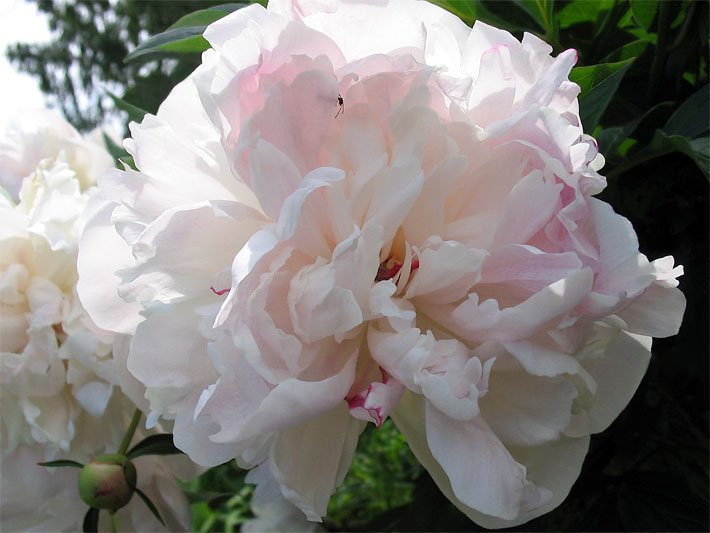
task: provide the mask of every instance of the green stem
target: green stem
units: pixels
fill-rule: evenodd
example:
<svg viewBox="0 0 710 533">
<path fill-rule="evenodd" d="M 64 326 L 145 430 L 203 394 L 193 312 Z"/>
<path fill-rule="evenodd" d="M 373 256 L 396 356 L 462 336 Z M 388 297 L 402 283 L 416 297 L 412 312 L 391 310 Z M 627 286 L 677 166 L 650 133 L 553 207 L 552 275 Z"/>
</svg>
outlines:
<svg viewBox="0 0 710 533">
<path fill-rule="evenodd" d="M 602 51 L 608 40 L 608 35 L 616 26 L 626 9 L 626 4 L 618 1 L 615 1 L 611 8 L 607 11 L 602 21 L 598 26 L 594 34 L 592 43 L 586 54 L 586 64 L 594 64 L 601 62 Z"/>
<path fill-rule="evenodd" d="M 555 18 L 552 12 L 552 6 L 548 2 L 549 0 L 535 0 L 535 4 L 542 20 L 543 26 L 545 33 L 545 40 L 553 45 L 554 49 L 562 49 L 561 45 L 559 41 Z"/>
<path fill-rule="evenodd" d="M 697 4 L 696 2 L 691 2 L 688 7 L 686 14 L 685 19 L 679 32 L 676 38 L 673 43 L 668 49 L 669 51 L 673 51 L 681 45 L 686 36 L 691 24 L 693 20 L 694 11 Z"/>
<path fill-rule="evenodd" d="M 139 421 L 141 416 L 141 411 L 137 408 L 134 413 L 129 426 L 124 436 L 117 453 L 123 455 L 127 452 L 130 443 L 133 437 Z"/>
<path fill-rule="evenodd" d="M 111 525 L 112 533 L 117 533 L 119 530 L 118 525 L 118 521 L 117 512 L 116 514 L 115 512 L 111 514 Z"/>
<path fill-rule="evenodd" d="M 663 72 L 666 60 L 668 35 L 668 28 L 670 24 L 671 9 L 674 7 L 672 2 L 667 2 L 659 2 L 658 27 L 656 50 L 651 68 L 651 74 L 647 94 L 647 102 L 650 106 L 656 96 L 663 76 Z"/>
</svg>

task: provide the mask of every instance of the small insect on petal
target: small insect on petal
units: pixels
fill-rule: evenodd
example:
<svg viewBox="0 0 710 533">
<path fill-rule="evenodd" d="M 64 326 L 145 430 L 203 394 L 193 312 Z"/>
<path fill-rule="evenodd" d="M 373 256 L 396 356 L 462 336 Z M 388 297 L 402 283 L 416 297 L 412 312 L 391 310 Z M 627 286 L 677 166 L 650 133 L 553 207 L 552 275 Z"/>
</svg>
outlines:
<svg viewBox="0 0 710 533">
<path fill-rule="evenodd" d="M 334 118 L 336 118 L 342 114 L 344 113 L 344 101 L 343 97 L 339 94 L 337 100 L 337 104 L 339 108 Z"/>
</svg>

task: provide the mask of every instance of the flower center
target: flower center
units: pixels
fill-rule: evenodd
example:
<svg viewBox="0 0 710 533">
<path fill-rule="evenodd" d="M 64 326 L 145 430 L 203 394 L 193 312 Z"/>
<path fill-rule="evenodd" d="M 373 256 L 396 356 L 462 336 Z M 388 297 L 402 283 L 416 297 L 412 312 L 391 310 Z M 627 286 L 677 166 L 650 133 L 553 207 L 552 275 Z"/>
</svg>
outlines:
<svg viewBox="0 0 710 533">
<path fill-rule="evenodd" d="M 380 264 L 374 281 L 378 282 L 386 280 L 392 280 L 397 286 L 397 290 L 396 294 L 401 294 L 414 273 L 419 267 L 419 260 L 417 256 L 417 249 L 412 247 L 405 239 L 401 227 L 390 244 L 389 250 L 385 249 L 381 252 L 381 260 L 384 257 Z"/>
<path fill-rule="evenodd" d="M 59 344 L 61 344 L 66 340 L 67 336 L 66 332 L 65 332 L 61 323 L 57 324 L 54 324 L 52 327 L 55 332 L 55 334 L 57 338 Z"/>
<path fill-rule="evenodd" d="M 375 279 L 376 282 L 391 279 L 401 270 L 402 263 L 393 257 L 391 257 L 380 264 Z"/>
<path fill-rule="evenodd" d="M 375 277 L 375 282 L 392 279 L 399 273 L 404 263 L 393 257 L 391 257 L 380 264 L 378 271 Z M 418 258 L 413 258 L 411 262 L 411 268 L 410 272 L 413 273 L 419 266 L 419 262 Z"/>
</svg>

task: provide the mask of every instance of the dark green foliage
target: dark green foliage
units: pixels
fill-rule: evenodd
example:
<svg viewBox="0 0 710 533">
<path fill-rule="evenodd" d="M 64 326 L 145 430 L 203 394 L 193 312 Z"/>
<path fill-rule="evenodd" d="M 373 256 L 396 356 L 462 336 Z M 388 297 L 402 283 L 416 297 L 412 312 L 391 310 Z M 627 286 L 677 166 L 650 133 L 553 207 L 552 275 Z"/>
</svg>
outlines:
<svg viewBox="0 0 710 533">
<path fill-rule="evenodd" d="M 331 499 L 327 517 L 327 525 L 333 529 L 362 530 L 369 526 L 373 516 L 389 512 L 409 502 L 414 494 L 416 480 L 422 475 L 423 469 L 408 448 L 403 437 L 397 430 L 391 420 L 387 420 L 379 429 L 369 423 L 360 438 L 354 460 L 347 477 Z"/>
<path fill-rule="evenodd" d="M 586 131 L 594 131 L 600 119 L 617 90 L 621 81 L 634 59 L 630 58 L 614 63 L 606 63 L 585 67 L 576 67 L 570 75 L 570 79 L 580 86 L 581 92 L 579 96 L 580 116 Z"/>
<path fill-rule="evenodd" d="M 174 446 L 172 434 L 155 434 L 147 437 L 138 443 L 129 450 L 126 455 L 131 459 L 146 455 L 172 455 L 185 453 Z"/>
<path fill-rule="evenodd" d="M 184 486 L 189 500 L 192 504 L 193 520 L 193 531 L 200 532 L 214 531 L 227 532 L 239 531 L 240 525 L 247 519 L 253 516 L 250 509 L 250 502 L 254 486 L 245 484 L 246 471 L 239 469 L 233 461 L 208 470 L 196 480 Z"/>
<path fill-rule="evenodd" d="M 86 533 L 93 533 L 98 531 L 99 513 L 99 509 L 93 508 L 89 508 L 85 515 L 83 520 L 82 531 Z"/>
<path fill-rule="evenodd" d="M 56 460 L 52 461 L 38 463 L 39 466 L 47 467 L 51 468 L 64 467 L 83 468 L 84 465 L 76 461 L 70 460 Z"/>
<path fill-rule="evenodd" d="M 140 489 L 136 488 L 135 491 L 138 496 L 143 502 L 150 511 L 151 513 L 161 525 L 165 526 L 165 523 L 156 507 L 146 494 L 141 491 Z"/>
</svg>

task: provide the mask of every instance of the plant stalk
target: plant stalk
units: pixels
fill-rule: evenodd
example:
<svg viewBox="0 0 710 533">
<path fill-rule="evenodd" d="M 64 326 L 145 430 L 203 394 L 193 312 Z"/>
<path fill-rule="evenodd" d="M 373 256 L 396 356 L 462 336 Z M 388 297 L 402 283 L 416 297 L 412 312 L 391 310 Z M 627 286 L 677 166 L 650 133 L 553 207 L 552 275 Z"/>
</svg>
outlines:
<svg viewBox="0 0 710 533">
<path fill-rule="evenodd" d="M 136 409 L 133 415 L 129 426 L 124 436 L 117 453 L 123 455 L 127 452 L 130 443 L 133 437 L 139 421 L 141 416 L 141 411 L 138 409 Z"/>
<path fill-rule="evenodd" d="M 647 98 L 648 105 L 652 104 L 657 94 L 660 83 L 663 76 L 663 72 L 665 65 L 667 52 L 668 30 L 671 22 L 670 17 L 673 2 L 665 2 L 659 2 L 657 43 L 651 70 L 650 82 L 648 87 Z"/>
</svg>

